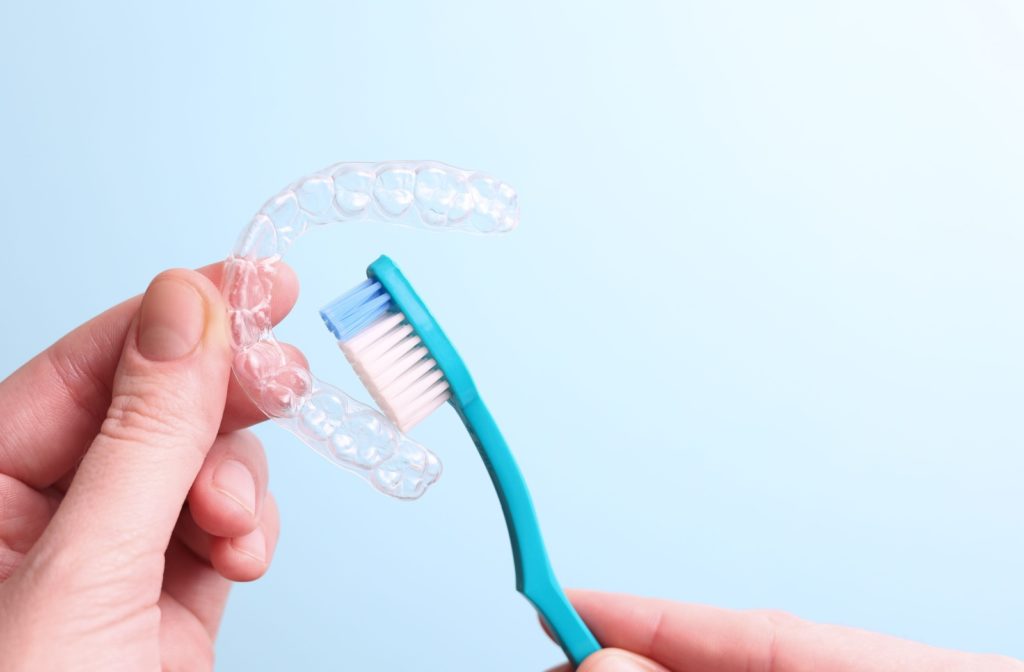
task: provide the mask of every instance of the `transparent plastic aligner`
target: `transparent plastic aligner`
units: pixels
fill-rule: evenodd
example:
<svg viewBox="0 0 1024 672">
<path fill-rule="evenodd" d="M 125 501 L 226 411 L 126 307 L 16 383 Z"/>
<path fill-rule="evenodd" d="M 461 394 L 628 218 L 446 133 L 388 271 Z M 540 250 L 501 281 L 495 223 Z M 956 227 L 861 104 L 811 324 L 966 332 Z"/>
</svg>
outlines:
<svg viewBox="0 0 1024 672">
<path fill-rule="evenodd" d="M 239 383 L 261 411 L 298 436 L 304 443 L 332 462 L 364 477 L 381 492 L 402 499 L 417 499 L 441 476 L 441 463 L 434 454 L 402 433 L 386 416 L 316 377 L 275 339 L 271 327 L 272 288 L 278 262 L 299 236 L 321 225 L 347 221 L 384 221 L 437 230 L 490 234 L 511 231 L 519 222 L 517 195 L 510 186 L 485 174 L 461 170 L 438 162 L 407 162 L 340 163 L 297 181 L 266 202 L 244 230 L 226 263 L 222 291 L 227 301 L 234 353 L 233 371 Z"/>
</svg>

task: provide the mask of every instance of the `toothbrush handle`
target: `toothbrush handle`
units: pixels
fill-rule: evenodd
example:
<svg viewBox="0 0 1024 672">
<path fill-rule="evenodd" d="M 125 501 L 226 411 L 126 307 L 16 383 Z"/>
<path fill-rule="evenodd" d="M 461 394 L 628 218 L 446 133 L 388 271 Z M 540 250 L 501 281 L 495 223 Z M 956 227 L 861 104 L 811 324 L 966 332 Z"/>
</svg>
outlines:
<svg viewBox="0 0 1024 672">
<path fill-rule="evenodd" d="M 483 401 L 478 397 L 467 403 L 456 406 L 472 437 L 484 462 L 499 497 L 509 533 L 516 572 L 516 587 L 534 606 L 550 627 L 560 646 L 575 666 L 601 647 L 568 600 L 558 582 L 550 565 L 531 498 L 524 479 L 507 444 Z"/>
</svg>

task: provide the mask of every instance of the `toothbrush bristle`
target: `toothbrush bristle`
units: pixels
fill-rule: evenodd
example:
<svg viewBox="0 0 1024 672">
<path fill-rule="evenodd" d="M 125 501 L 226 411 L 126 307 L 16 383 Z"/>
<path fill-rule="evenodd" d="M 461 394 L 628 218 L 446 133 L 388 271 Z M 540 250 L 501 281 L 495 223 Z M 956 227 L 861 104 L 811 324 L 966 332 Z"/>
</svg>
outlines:
<svg viewBox="0 0 1024 672">
<path fill-rule="evenodd" d="M 403 432 L 407 432 L 450 398 L 449 386 L 437 364 L 405 318 L 393 305 L 385 288 L 377 281 L 368 279 L 323 308 L 320 313 L 325 323 L 338 340 L 339 347 L 379 407 Z"/>
</svg>

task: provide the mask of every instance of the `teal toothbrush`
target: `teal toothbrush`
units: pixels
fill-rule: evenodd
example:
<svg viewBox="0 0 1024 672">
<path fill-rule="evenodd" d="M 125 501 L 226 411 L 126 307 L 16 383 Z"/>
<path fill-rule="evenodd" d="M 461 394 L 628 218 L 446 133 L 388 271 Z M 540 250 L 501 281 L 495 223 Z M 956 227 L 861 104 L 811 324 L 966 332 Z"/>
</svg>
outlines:
<svg viewBox="0 0 1024 672">
<path fill-rule="evenodd" d="M 527 485 L 508 446 L 478 392 L 464 362 L 409 282 L 389 258 L 383 255 L 367 268 L 368 279 L 319 311 L 325 323 L 338 340 L 341 349 L 381 409 L 404 433 L 448 401 L 454 407 L 470 434 L 486 466 L 501 503 L 510 538 L 516 574 L 516 588 L 533 604 L 575 666 L 601 647 L 567 599 L 551 568 Z"/>
</svg>

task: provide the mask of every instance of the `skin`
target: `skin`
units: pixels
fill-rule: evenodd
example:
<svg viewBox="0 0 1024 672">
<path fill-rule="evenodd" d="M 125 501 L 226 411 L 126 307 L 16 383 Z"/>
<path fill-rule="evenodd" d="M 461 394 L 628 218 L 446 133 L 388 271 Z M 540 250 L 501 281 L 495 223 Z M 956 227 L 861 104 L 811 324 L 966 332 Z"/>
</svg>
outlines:
<svg viewBox="0 0 1024 672">
<path fill-rule="evenodd" d="M 0 641 L 3 670 L 201 670 L 213 668 L 213 644 L 231 583 L 258 579 L 269 567 L 279 533 L 277 506 L 269 492 L 266 458 L 258 441 L 243 428 L 265 419 L 231 379 L 225 308 L 217 288 L 222 268 L 217 264 L 196 271 L 174 270 L 157 275 L 145 296 L 132 298 L 76 329 L 0 383 Z M 580 672 L 644 671 L 709 672 L 920 672 L 959 671 L 1024 672 L 1023 663 L 1005 658 L 946 651 L 857 630 L 814 624 L 773 612 L 740 612 L 628 596 L 576 591 L 569 596 L 605 649 L 585 660 Z M 292 306 L 299 288 L 292 272 L 282 265 L 274 290 L 273 321 L 280 321 Z"/>
<path fill-rule="evenodd" d="M 578 672 L 1024 672 L 1024 662 L 1000 656 L 951 651 L 852 628 L 812 623 L 778 611 L 735 611 L 715 607 L 588 591 L 569 591 L 569 598 L 599 641 L 607 648 L 585 659 Z M 554 671 L 567 672 L 572 668 L 563 666 Z"/>
<path fill-rule="evenodd" d="M 197 271 L 171 270 L 156 277 L 145 297 L 132 298 L 76 329 L 0 383 L 0 554 L 0 659 L 4 670 L 200 670 L 212 668 L 214 640 L 231 582 L 255 580 L 267 570 L 279 533 L 278 509 L 267 487 L 267 465 L 262 446 L 244 427 L 264 419 L 230 377 L 231 356 L 224 307 L 219 292 L 220 264 Z M 278 322 L 293 305 L 299 287 L 292 272 L 283 266 L 274 291 L 273 319 Z M 187 337 L 199 340 L 190 348 L 161 325 L 180 323 L 196 304 L 200 309 Z M 140 309 L 155 328 L 140 336 Z M 180 357 L 153 356 L 154 351 L 176 350 Z"/>
</svg>

